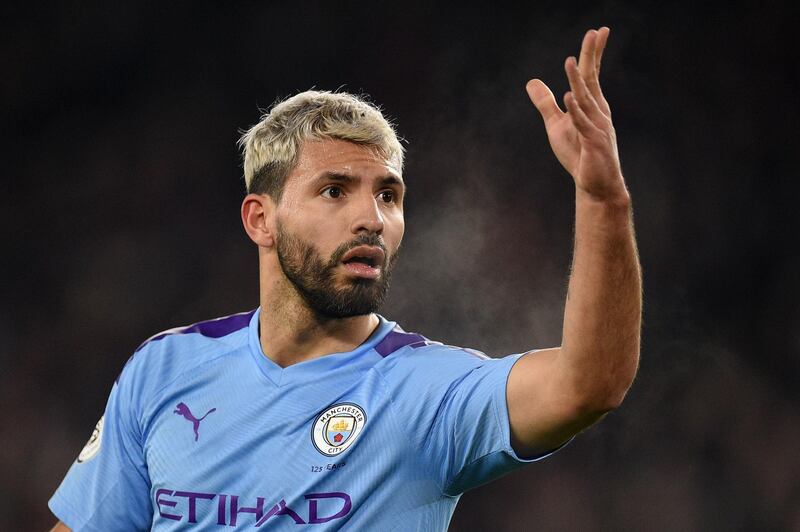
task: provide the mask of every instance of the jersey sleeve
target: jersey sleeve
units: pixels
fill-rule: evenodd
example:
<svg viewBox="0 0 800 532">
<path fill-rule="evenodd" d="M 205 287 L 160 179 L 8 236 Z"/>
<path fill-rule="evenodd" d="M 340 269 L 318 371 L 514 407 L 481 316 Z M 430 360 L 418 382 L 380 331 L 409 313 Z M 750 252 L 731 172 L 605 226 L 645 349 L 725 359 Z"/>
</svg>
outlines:
<svg viewBox="0 0 800 532">
<path fill-rule="evenodd" d="M 142 435 L 135 411 L 134 394 L 134 376 L 129 362 L 118 380 L 113 386 L 104 412 L 92 435 L 49 502 L 50 509 L 58 518 L 74 531 L 146 530 L 150 528 L 152 509 L 150 501 L 150 482 L 143 454 Z"/>
<path fill-rule="evenodd" d="M 523 465 L 549 456 L 553 451 L 532 457 L 519 457 L 511 447 L 506 392 L 508 376 L 514 364 L 522 355 L 511 355 L 498 359 L 489 358 L 479 352 L 444 346 L 432 346 L 416 350 L 395 366 L 389 379 L 397 389 L 396 398 L 409 397 L 410 401 L 394 399 L 403 426 L 409 429 L 407 434 L 418 450 L 418 457 L 425 462 L 443 492 L 448 495 L 456 495 L 497 478 Z"/>
</svg>

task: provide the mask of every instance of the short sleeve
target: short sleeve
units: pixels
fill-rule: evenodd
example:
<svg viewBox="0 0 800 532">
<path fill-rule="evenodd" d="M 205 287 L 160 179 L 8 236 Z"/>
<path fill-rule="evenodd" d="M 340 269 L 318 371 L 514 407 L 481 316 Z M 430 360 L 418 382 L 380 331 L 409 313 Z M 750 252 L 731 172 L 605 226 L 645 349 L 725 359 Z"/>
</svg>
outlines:
<svg viewBox="0 0 800 532">
<path fill-rule="evenodd" d="M 132 388 L 133 375 L 124 372 L 113 386 L 105 410 L 92 435 L 49 502 L 50 509 L 57 517 L 74 531 L 89 530 L 94 531 L 149 530 L 152 517 L 152 507 L 150 501 L 150 482 L 144 459 L 141 432 L 134 411 Z"/>
<path fill-rule="evenodd" d="M 519 457 L 510 444 L 510 429 L 506 396 L 506 386 L 511 368 L 522 355 L 511 355 L 498 359 L 493 359 L 474 351 L 442 346 L 419 349 L 403 363 L 398 363 L 388 379 L 413 392 L 413 400 L 394 400 L 406 427 L 411 429 L 408 435 L 419 450 L 418 456 L 427 463 L 443 493 L 453 496 L 495 479 L 523 465 L 546 457 L 552 452 L 529 458 Z M 394 397 L 403 397 L 405 393 L 397 393 Z"/>
</svg>

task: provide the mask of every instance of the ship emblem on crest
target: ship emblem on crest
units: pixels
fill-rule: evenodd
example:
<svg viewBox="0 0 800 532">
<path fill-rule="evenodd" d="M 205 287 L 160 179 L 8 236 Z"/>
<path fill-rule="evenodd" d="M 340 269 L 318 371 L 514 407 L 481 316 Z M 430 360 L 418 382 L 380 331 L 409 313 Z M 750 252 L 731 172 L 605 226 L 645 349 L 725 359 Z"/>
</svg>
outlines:
<svg viewBox="0 0 800 532">
<path fill-rule="evenodd" d="M 366 415 L 360 406 L 353 403 L 340 403 L 329 406 L 316 416 L 312 426 L 312 441 L 316 449 L 325 456 L 336 456 L 342 453 L 354 443 L 362 431 L 366 422 Z"/>
<path fill-rule="evenodd" d="M 325 433 L 325 439 L 328 444 L 334 446 L 339 446 L 347 442 L 350 437 L 353 433 L 357 426 L 356 418 L 351 414 L 332 417 L 326 422 Z"/>
</svg>

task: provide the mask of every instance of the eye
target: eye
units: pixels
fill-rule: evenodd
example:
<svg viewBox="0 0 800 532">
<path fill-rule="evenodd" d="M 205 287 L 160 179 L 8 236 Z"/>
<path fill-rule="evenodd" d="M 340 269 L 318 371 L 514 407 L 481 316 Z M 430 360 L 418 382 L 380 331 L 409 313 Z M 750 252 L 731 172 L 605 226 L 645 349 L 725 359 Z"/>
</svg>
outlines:
<svg viewBox="0 0 800 532">
<path fill-rule="evenodd" d="M 342 189 L 338 186 L 329 186 L 322 191 L 321 195 L 326 198 L 333 199 L 337 199 L 343 195 Z"/>
<path fill-rule="evenodd" d="M 396 201 L 396 195 L 394 191 L 390 190 L 384 190 L 379 193 L 379 198 L 386 203 L 392 203 Z"/>
</svg>

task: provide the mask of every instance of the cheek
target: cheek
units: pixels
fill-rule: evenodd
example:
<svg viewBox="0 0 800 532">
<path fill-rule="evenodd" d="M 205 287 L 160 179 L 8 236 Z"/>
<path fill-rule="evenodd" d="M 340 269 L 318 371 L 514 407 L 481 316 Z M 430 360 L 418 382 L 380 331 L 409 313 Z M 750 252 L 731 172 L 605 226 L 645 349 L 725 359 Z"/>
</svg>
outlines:
<svg viewBox="0 0 800 532">
<path fill-rule="evenodd" d="M 388 219 L 384 229 L 384 237 L 387 242 L 392 248 L 393 250 L 397 250 L 400 246 L 404 233 L 405 227 L 403 215 L 400 213 L 389 220 Z"/>
<path fill-rule="evenodd" d="M 310 242 L 314 242 L 323 236 L 322 225 L 315 213 L 300 202 L 294 201 L 287 201 L 282 203 L 278 210 L 277 217 L 284 229 L 305 241 Z"/>
</svg>

